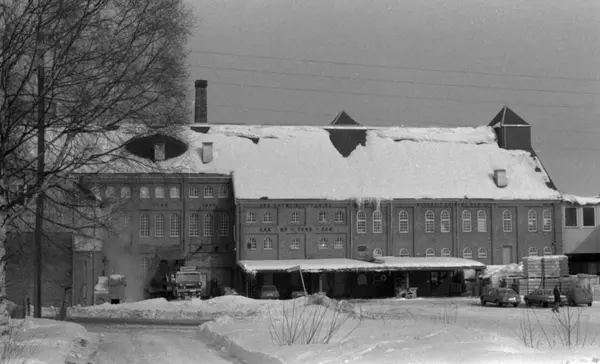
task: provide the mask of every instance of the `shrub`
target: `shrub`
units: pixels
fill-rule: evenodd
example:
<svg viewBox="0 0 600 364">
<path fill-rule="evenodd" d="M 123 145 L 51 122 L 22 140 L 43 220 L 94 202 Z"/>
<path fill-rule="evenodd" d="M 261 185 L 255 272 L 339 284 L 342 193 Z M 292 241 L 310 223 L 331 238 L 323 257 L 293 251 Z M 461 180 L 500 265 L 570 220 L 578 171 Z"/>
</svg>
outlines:
<svg viewBox="0 0 600 364">
<path fill-rule="evenodd" d="M 295 300 L 290 301 L 281 301 L 280 306 L 281 311 L 276 313 L 269 308 L 269 330 L 273 344 L 280 345 L 313 344 L 326 344 L 330 342 L 334 336 L 338 334 L 342 335 L 339 341 L 343 341 L 353 333 L 363 320 L 359 319 L 356 324 L 346 328 L 345 326 L 355 315 L 342 312 L 334 307 L 334 303 L 330 299 L 329 302 L 322 301 L 321 304 L 306 304 L 304 305 Z"/>
<path fill-rule="evenodd" d="M 433 321 L 445 325 L 455 324 L 457 322 L 458 312 L 458 305 L 454 302 L 446 303 L 442 305 L 437 314 L 433 317 Z"/>
<path fill-rule="evenodd" d="M 584 347 L 594 345 L 596 338 L 596 333 L 590 331 L 589 321 L 584 321 L 582 314 L 582 308 L 573 308 L 566 306 L 558 313 L 552 315 L 548 323 L 544 324 L 536 313 L 533 308 L 527 308 L 523 314 L 519 322 L 519 327 L 516 333 L 525 346 L 533 348 L 539 348 L 544 342 L 549 348 L 553 348 L 559 345 L 562 347 Z"/>
<path fill-rule="evenodd" d="M 3 337 L 1 338 L 0 363 L 5 364 L 24 364 L 29 362 L 32 357 L 36 354 L 39 348 L 38 346 L 28 345 L 25 340 L 26 338 L 24 334 L 25 328 L 25 321 L 16 326 L 11 326 Z M 44 338 L 41 340 L 45 340 L 45 336 Z"/>
</svg>

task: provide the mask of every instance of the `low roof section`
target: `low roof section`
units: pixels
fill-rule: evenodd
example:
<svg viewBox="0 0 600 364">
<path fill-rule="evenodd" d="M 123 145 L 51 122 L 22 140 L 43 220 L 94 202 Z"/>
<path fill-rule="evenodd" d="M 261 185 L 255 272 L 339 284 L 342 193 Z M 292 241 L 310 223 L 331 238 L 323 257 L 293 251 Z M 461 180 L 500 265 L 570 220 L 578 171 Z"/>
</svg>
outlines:
<svg viewBox="0 0 600 364">
<path fill-rule="evenodd" d="M 380 271 L 448 270 L 463 269 L 470 269 L 483 270 L 486 266 L 482 263 L 474 260 L 452 257 L 380 257 L 371 262 L 342 258 L 320 259 L 267 260 L 242 260 L 237 263 L 245 272 L 254 274 L 260 272 L 292 272 L 299 269 L 304 272 L 315 273 L 323 272 Z"/>
<path fill-rule="evenodd" d="M 600 254 L 600 226 L 597 226 L 574 250 L 570 255 L 577 254 Z"/>
</svg>

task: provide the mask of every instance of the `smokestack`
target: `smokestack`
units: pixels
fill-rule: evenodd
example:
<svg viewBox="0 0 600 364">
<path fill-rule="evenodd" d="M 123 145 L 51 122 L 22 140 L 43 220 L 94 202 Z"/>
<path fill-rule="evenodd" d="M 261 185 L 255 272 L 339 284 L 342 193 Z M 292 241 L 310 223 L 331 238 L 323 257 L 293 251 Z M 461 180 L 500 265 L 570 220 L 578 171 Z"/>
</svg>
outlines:
<svg viewBox="0 0 600 364">
<path fill-rule="evenodd" d="M 195 104 L 194 123 L 207 123 L 207 80 L 195 80 Z"/>
</svg>

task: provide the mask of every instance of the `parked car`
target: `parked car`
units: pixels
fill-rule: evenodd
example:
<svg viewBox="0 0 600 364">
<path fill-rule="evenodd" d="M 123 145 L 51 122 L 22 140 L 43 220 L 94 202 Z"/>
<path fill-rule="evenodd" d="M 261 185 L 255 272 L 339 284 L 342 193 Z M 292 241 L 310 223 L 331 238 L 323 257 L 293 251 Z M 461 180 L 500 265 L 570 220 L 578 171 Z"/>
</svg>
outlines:
<svg viewBox="0 0 600 364">
<path fill-rule="evenodd" d="M 511 288 L 492 288 L 480 296 L 481 304 L 484 307 L 488 302 L 493 303 L 500 307 L 506 304 L 506 305 L 511 304 L 515 307 L 517 307 L 521 301 L 521 297 Z"/>
<path fill-rule="evenodd" d="M 554 304 L 554 298 L 553 289 L 543 288 L 545 289 L 537 289 L 532 292 L 524 297 L 524 301 L 527 306 L 538 305 L 543 307 L 547 307 Z M 568 303 L 566 295 L 561 293 L 561 298 L 560 307 Z"/>
<path fill-rule="evenodd" d="M 566 295 L 569 305 L 574 306 L 583 304 L 587 304 L 588 306 L 592 306 L 593 298 L 593 294 L 588 290 L 581 287 L 576 287 L 566 291 Z"/>
<path fill-rule="evenodd" d="M 257 297 L 260 299 L 279 299 L 280 297 L 279 292 L 275 286 L 271 285 L 265 285 L 261 287 L 260 287 L 257 292 Z"/>
</svg>

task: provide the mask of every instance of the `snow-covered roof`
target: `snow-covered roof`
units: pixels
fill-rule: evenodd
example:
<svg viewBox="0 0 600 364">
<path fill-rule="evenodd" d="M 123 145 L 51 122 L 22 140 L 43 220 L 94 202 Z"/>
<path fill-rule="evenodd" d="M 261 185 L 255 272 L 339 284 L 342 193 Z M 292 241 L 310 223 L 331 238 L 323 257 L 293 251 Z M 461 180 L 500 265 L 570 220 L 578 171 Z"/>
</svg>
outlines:
<svg viewBox="0 0 600 364">
<path fill-rule="evenodd" d="M 299 266 L 303 272 L 346 271 L 388 271 L 393 270 L 397 271 L 408 270 L 455 269 L 468 269 L 485 268 L 485 264 L 472 260 L 450 257 L 381 257 L 372 262 L 342 258 L 317 259 L 271 260 L 242 260 L 237 263 L 245 272 L 254 273 L 261 271 L 285 271 Z"/>
<path fill-rule="evenodd" d="M 600 205 L 600 196 L 586 197 L 579 196 L 571 194 L 563 194 L 563 201 L 573 204 L 578 205 L 584 206 L 587 205 Z"/>
<path fill-rule="evenodd" d="M 232 174 L 237 199 L 320 199 L 337 200 L 360 199 L 499 199 L 560 200 L 560 193 L 551 187 L 551 181 L 537 157 L 528 151 L 502 149 L 497 145 L 495 133 L 490 126 L 454 128 L 422 128 L 343 126 L 276 126 L 195 124 L 183 126 L 179 138 L 190 147 L 180 156 L 156 163 L 156 167 L 162 171 L 185 173 L 205 173 Z M 124 164 L 110 163 L 103 166 L 105 172 L 130 173 L 134 171 L 148 171 L 148 167 L 133 169 L 129 160 Z M 509 185 L 503 188 L 496 186 L 493 175 L 496 169 L 505 169 Z M 204 163 L 202 159 L 202 144 L 212 142 L 212 161 Z"/>
</svg>

